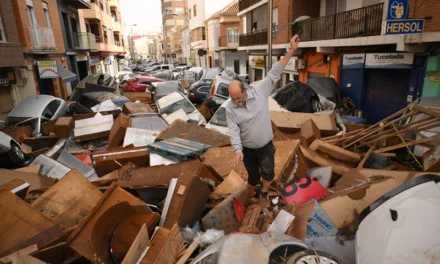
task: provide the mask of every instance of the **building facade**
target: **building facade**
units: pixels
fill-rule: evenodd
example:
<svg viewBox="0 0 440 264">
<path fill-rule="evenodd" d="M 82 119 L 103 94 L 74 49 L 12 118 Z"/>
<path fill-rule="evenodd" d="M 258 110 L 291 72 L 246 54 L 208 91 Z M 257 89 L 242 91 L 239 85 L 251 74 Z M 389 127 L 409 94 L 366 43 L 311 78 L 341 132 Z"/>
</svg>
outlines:
<svg viewBox="0 0 440 264">
<path fill-rule="evenodd" d="M 106 73 L 115 76 L 119 70 L 119 60 L 125 59 L 125 53 L 122 20 L 120 9 L 119 0 L 90 0 L 91 9 L 78 10 L 80 18 L 80 31 L 95 35 L 96 49 L 89 52 L 88 62 L 90 69 L 90 73 Z"/>
<path fill-rule="evenodd" d="M 207 68 L 207 46 L 206 35 L 205 22 L 206 18 L 205 13 L 205 0 L 188 0 L 188 13 L 189 23 L 190 45 L 190 60 L 193 64 L 197 66 Z"/>
<path fill-rule="evenodd" d="M 162 14 L 163 36 L 163 40 L 164 44 L 162 52 L 162 60 L 166 62 L 181 62 L 185 61 L 185 57 L 183 56 L 182 41 L 182 30 L 187 27 L 188 22 L 187 13 L 187 0 L 161 0 L 162 6 Z"/>
</svg>

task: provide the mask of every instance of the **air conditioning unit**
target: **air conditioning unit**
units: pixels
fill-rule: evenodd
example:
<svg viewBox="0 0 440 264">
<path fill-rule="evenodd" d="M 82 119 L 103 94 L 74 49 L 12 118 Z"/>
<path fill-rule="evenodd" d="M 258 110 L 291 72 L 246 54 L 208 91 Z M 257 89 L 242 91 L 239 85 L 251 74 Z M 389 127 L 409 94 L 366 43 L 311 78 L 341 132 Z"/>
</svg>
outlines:
<svg viewBox="0 0 440 264">
<path fill-rule="evenodd" d="M 305 61 L 302 59 L 296 59 L 294 63 L 296 64 L 294 66 L 296 70 L 304 70 L 306 68 Z"/>
</svg>

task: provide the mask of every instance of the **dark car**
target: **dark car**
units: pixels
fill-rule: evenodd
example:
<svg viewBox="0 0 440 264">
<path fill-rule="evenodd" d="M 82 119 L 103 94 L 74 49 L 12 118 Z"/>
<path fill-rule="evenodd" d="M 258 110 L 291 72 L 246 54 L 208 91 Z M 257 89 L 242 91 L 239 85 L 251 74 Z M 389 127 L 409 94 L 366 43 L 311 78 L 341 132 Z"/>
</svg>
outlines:
<svg viewBox="0 0 440 264">
<path fill-rule="evenodd" d="M 154 73 L 154 77 L 160 79 L 168 81 L 170 81 L 174 80 L 174 75 L 172 71 L 168 70 L 160 72 L 157 72 L 155 75 Z"/>
<path fill-rule="evenodd" d="M 167 81 L 169 82 L 165 82 L 157 83 L 155 87 L 152 83 L 149 88 L 149 91 L 154 93 L 154 101 L 156 101 L 165 96 L 174 92 L 179 92 L 186 95 L 186 91 L 181 84 L 180 81 Z"/>
<path fill-rule="evenodd" d="M 90 92 L 82 95 L 75 105 L 75 113 L 78 114 L 89 113 L 94 112 L 92 108 L 104 102 L 104 101 L 111 100 L 116 106 L 121 107 L 122 107 L 124 103 L 128 102 L 132 102 L 127 98 L 110 92 Z"/>
<path fill-rule="evenodd" d="M 284 87 L 274 91 L 272 97 L 277 101 L 279 105 L 292 112 L 297 112 L 310 113 L 319 112 L 323 110 L 319 98 L 318 94 L 308 85 L 299 81 L 295 81 L 290 83 Z"/>
<path fill-rule="evenodd" d="M 209 93 L 211 89 L 211 84 L 212 83 L 208 82 L 199 81 L 194 83 L 190 86 L 189 91 L 188 97 L 190 101 L 194 104 L 202 104 Z"/>
<path fill-rule="evenodd" d="M 324 97 L 329 100 L 336 104 L 336 109 L 339 109 L 341 107 L 341 103 L 340 92 L 338 85 L 334 79 L 329 77 L 319 77 L 317 78 L 311 78 L 307 80 L 307 84 L 318 94 L 323 97 Z"/>
<path fill-rule="evenodd" d="M 74 89 L 71 95 L 68 100 L 74 101 L 78 101 L 81 96 L 84 92 L 86 87 L 86 83 L 90 83 L 97 84 L 108 87 L 116 87 L 117 84 L 116 81 L 111 75 L 107 74 L 90 74 L 78 83 L 78 84 Z"/>
</svg>

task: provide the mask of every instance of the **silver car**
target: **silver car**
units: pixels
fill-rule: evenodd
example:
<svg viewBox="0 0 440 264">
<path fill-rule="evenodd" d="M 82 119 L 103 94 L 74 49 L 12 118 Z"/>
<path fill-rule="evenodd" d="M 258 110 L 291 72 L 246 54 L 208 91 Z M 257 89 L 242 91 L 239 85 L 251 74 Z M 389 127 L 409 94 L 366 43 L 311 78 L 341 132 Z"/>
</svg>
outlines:
<svg viewBox="0 0 440 264">
<path fill-rule="evenodd" d="M 7 159 L 2 159 L 2 161 L 11 162 L 13 166 L 18 166 L 24 162 L 25 161 L 25 157 L 21 149 L 20 144 L 8 135 L 2 132 L 0 132 L 0 157 L 3 157 Z"/>
<path fill-rule="evenodd" d="M 5 126 L 7 127 L 16 126 L 14 127 L 25 126 L 29 126 L 32 128 L 33 132 L 32 136 L 41 136 L 41 125 L 49 121 L 57 119 L 65 114 L 67 109 L 67 105 L 65 101 L 59 98 L 53 96 L 47 95 L 34 95 L 28 97 L 22 101 L 10 112 L 5 121 Z"/>
</svg>

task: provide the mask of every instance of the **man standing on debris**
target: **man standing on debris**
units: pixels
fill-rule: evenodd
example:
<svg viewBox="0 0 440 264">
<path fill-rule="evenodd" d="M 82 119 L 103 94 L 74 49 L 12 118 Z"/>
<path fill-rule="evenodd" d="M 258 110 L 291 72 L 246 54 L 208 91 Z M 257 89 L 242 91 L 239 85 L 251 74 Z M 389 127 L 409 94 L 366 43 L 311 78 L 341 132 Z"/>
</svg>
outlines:
<svg viewBox="0 0 440 264">
<path fill-rule="evenodd" d="M 290 41 L 290 48 L 286 55 L 277 63 L 272 67 L 267 76 L 252 89 L 246 89 L 244 85 L 238 81 L 231 82 L 228 89 L 231 101 L 226 108 L 227 121 L 230 135 L 231 144 L 235 152 L 235 156 L 231 163 L 233 167 L 243 160 L 246 169 L 248 173 L 248 185 L 249 195 L 255 198 L 259 198 L 256 190 L 256 186 L 260 181 L 261 175 L 263 179 L 263 185 L 261 191 L 261 197 L 268 199 L 268 191 L 271 183 L 274 177 L 274 163 L 275 148 L 272 142 L 273 134 L 269 109 L 268 98 L 276 86 L 277 81 L 279 81 L 282 73 L 289 60 L 293 55 L 298 47 L 299 36 L 295 35 Z"/>
</svg>

